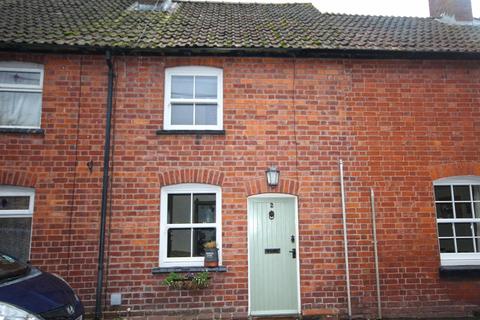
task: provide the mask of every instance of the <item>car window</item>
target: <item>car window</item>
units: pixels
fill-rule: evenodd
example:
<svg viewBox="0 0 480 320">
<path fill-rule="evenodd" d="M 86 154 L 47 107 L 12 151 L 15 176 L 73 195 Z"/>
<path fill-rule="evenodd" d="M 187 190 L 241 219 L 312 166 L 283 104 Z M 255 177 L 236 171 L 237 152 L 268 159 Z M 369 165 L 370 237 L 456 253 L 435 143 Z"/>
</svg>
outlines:
<svg viewBox="0 0 480 320">
<path fill-rule="evenodd" d="M 29 270 L 29 266 L 7 255 L 0 253 L 0 282 L 4 282 L 6 280 L 20 276 L 24 274 Z"/>
</svg>

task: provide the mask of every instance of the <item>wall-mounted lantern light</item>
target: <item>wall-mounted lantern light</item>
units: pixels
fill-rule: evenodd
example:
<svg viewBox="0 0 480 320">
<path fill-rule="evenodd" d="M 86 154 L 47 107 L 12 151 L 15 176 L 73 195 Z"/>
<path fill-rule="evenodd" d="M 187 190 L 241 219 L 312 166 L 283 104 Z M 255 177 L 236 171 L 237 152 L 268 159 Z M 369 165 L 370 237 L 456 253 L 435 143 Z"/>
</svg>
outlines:
<svg viewBox="0 0 480 320">
<path fill-rule="evenodd" d="M 280 172 L 277 168 L 276 166 L 270 166 L 266 171 L 266 175 L 267 183 L 269 187 L 273 187 L 277 186 L 279 182 L 279 178 Z"/>
</svg>

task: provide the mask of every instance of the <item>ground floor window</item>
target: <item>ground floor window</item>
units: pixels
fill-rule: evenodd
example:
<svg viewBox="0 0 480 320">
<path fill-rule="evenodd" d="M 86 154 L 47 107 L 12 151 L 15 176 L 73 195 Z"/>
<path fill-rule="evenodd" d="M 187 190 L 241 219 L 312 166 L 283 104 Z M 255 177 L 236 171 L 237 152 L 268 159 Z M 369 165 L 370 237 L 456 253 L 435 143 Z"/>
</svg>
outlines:
<svg viewBox="0 0 480 320">
<path fill-rule="evenodd" d="M 23 261 L 29 260 L 30 252 L 32 219 L 34 200 L 34 189 L 14 186 L 0 186 L 0 251 L 15 257 Z"/>
<path fill-rule="evenodd" d="M 438 230 L 439 245 L 442 265 L 476 265 L 480 264 L 480 177 L 472 176 L 461 176 L 438 179 L 434 182 L 435 194 L 435 202 Z"/>
<path fill-rule="evenodd" d="M 175 266 L 203 266 L 206 245 L 214 243 L 219 250 L 219 263 L 221 260 L 221 189 L 217 186 L 201 184 L 180 184 L 162 188 L 161 192 L 160 261 L 160 266 L 164 267 Z"/>
</svg>

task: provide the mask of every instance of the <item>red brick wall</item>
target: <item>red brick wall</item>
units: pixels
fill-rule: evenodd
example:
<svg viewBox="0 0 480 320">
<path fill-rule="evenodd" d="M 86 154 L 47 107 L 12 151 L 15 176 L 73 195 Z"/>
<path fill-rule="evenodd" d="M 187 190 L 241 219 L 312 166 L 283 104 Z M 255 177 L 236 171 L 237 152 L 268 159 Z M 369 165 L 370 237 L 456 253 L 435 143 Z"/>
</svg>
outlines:
<svg viewBox="0 0 480 320">
<path fill-rule="evenodd" d="M 346 297 L 338 165 L 338 159 L 344 159 L 351 265 L 353 314 L 368 316 L 376 314 L 376 304 L 369 194 L 370 186 L 376 191 L 381 282 L 384 316 L 467 315 L 478 308 L 480 283 L 471 279 L 456 281 L 441 279 L 438 274 L 439 259 L 433 203 L 432 180 L 445 176 L 480 173 L 480 107 L 480 64 L 475 61 L 340 60 L 326 59 L 238 58 L 116 57 L 111 204 L 107 237 L 106 302 L 111 292 L 122 292 L 124 305 L 120 309 L 132 308 L 131 315 L 197 313 L 239 317 L 247 316 L 247 231 L 246 196 L 265 191 L 264 171 L 271 163 L 280 166 L 282 185 L 277 189 L 299 195 L 301 291 L 303 309 L 320 308 L 346 310 Z M 63 276 L 78 290 L 89 310 L 93 307 L 100 205 L 103 137 L 106 90 L 106 68 L 103 57 L 74 55 L 15 55 L 4 53 L 2 58 L 43 62 L 46 69 L 42 122 L 46 136 L 0 134 L 0 167 L 3 172 L 15 171 L 34 179 L 37 194 L 32 247 L 32 262 Z M 223 188 L 223 260 L 229 271 L 213 275 L 213 285 L 206 290 L 191 292 L 170 290 L 161 284 L 163 276 L 152 275 L 151 268 L 158 266 L 160 187 L 174 181 L 219 182 Z M 167 135 L 157 136 L 154 131 L 162 128 L 164 67 L 202 64 L 224 69 L 224 136 Z M 93 172 L 89 172 L 86 163 L 94 160 Z M 109 313 L 113 315 L 120 311 L 107 306 Z"/>
</svg>

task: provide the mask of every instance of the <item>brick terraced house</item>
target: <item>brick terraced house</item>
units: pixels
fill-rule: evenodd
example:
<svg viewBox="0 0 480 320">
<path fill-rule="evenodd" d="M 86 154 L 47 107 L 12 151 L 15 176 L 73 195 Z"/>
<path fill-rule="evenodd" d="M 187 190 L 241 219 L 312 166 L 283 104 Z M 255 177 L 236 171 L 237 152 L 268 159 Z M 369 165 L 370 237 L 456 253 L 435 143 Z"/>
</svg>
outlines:
<svg viewBox="0 0 480 320">
<path fill-rule="evenodd" d="M 368 16 L 320 13 L 311 4 L 273 4 L 130 0 L 2 0 L 0 6 L 0 249 L 64 277 L 79 293 L 89 313 L 97 318 L 125 316 L 141 319 L 237 319 L 267 315 L 315 315 L 347 317 L 461 317 L 480 313 L 480 28 L 468 1 L 430 1 L 432 18 Z M 203 289 L 175 289 L 162 283 L 169 272 L 197 274 L 208 269 L 209 285 Z M 218 248 L 218 266 L 203 267 L 207 242 Z"/>
</svg>

